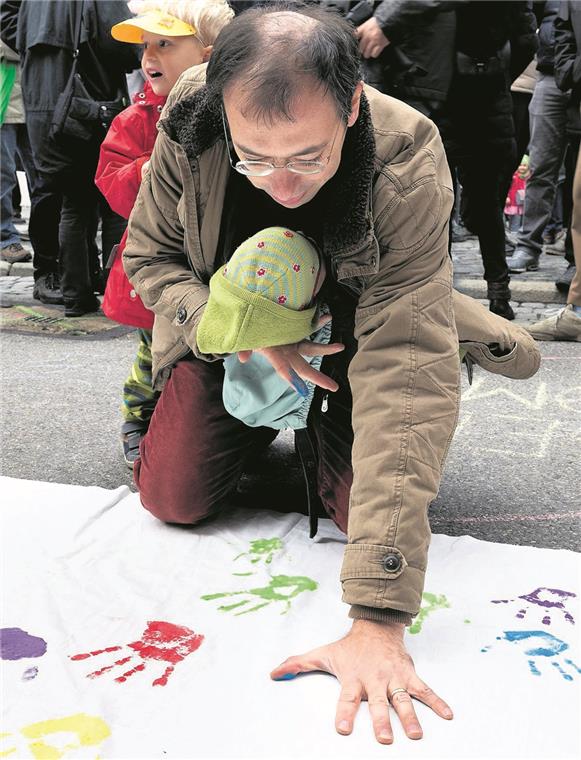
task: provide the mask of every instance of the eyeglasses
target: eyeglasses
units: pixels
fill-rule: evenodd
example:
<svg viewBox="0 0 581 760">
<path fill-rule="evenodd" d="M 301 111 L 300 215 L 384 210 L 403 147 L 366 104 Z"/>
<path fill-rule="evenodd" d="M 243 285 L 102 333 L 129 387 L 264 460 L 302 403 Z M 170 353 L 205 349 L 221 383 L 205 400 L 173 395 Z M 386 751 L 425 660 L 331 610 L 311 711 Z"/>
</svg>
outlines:
<svg viewBox="0 0 581 760">
<path fill-rule="evenodd" d="M 221 112 L 225 138 L 230 164 L 237 172 L 246 176 L 263 177 L 271 174 L 278 169 L 285 169 L 296 174 L 303 175 L 311 175 L 320 173 L 326 167 L 330 160 L 339 130 L 341 126 L 341 121 L 335 131 L 333 139 L 327 157 L 319 160 L 298 160 L 285 162 L 281 164 L 276 164 L 270 161 L 264 161 L 246 160 L 234 162 L 231 150 L 224 108 L 222 107 Z"/>
</svg>

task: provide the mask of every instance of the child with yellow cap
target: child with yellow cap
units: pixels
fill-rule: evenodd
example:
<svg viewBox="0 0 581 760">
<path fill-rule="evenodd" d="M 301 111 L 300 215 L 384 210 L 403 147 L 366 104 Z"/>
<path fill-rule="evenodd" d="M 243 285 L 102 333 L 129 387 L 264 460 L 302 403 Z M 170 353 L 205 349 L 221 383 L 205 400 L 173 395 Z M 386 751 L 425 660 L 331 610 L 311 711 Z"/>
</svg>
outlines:
<svg viewBox="0 0 581 760">
<path fill-rule="evenodd" d="M 115 118 L 103 143 L 96 175 L 96 183 L 114 211 L 128 219 L 137 196 L 142 176 L 146 172 L 157 134 L 156 125 L 169 93 L 181 74 L 188 68 L 205 63 L 211 54 L 213 43 L 219 32 L 233 17 L 233 11 L 225 0 L 133 0 L 128 6 L 139 15 L 114 26 L 110 33 L 118 41 L 143 45 L 142 69 L 146 80 L 143 90 L 135 95 L 133 104 Z M 151 332 L 154 315 L 144 307 L 124 273 L 121 255 L 126 242 L 126 233 L 119 246 L 110 273 L 102 306 L 105 314 L 116 321 L 139 328 L 140 341 L 135 361 L 123 388 L 123 407 L 122 443 L 125 461 L 131 468 L 138 455 L 140 442 L 148 427 L 158 396 L 152 386 Z"/>
</svg>

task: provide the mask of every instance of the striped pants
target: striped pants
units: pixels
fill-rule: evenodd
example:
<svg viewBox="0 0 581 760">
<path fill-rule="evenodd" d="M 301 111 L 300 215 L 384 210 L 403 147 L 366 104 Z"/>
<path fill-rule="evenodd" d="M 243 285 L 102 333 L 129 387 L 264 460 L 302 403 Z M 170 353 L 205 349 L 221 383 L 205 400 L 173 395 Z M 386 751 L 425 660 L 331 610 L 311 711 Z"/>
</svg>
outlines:
<svg viewBox="0 0 581 760">
<path fill-rule="evenodd" d="M 152 361 L 151 348 L 152 334 L 150 330 L 139 329 L 138 332 L 140 340 L 134 362 L 129 375 L 124 384 L 123 391 L 123 404 L 121 410 L 125 422 L 143 423 L 147 427 L 155 408 L 159 393 L 152 388 Z"/>
</svg>

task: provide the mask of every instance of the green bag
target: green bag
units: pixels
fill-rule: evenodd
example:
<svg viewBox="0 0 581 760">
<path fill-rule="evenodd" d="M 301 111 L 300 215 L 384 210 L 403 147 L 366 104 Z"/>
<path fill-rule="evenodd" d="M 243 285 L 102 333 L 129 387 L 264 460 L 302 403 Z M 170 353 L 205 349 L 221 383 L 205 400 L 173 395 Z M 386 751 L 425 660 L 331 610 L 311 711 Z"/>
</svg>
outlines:
<svg viewBox="0 0 581 760">
<path fill-rule="evenodd" d="M 4 118 L 10 99 L 16 76 L 17 68 L 18 64 L 5 61 L 0 61 L 0 125 L 4 123 Z"/>
</svg>

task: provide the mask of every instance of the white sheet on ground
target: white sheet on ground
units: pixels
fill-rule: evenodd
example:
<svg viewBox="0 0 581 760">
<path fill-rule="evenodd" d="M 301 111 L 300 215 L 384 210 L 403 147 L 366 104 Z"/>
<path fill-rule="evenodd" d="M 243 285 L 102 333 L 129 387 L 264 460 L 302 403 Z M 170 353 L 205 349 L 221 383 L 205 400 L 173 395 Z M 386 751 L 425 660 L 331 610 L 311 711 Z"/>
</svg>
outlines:
<svg viewBox="0 0 581 760">
<path fill-rule="evenodd" d="M 579 557 L 575 553 L 488 543 L 465 537 L 433 536 L 422 612 L 406 639 L 420 675 L 454 707 L 455 719 L 446 723 L 418 703 L 416 707 L 426 735 L 421 742 L 407 740 L 394 714 L 395 745 L 379 746 L 373 738 L 366 704 L 362 705 L 353 735 L 343 738 L 333 731 L 338 684 L 330 675 L 314 674 L 286 682 L 271 682 L 268 672 L 287 657 L 339 638 L 348 630 L 347 607 L 340 600 L 339 573 L 345 540 L 329 520 L 322 520 L 316 541 L 309 540 L 304 516 L 241 510 L 195 529 L 165 526 L 140 507 L 138 496 L 124 487 L 114 491 L 2 478 L 2 664 L 3 711 L 0 756 L 27 758 L 385 758 L 541 758 L 579 757 Z"/>
</svg>

